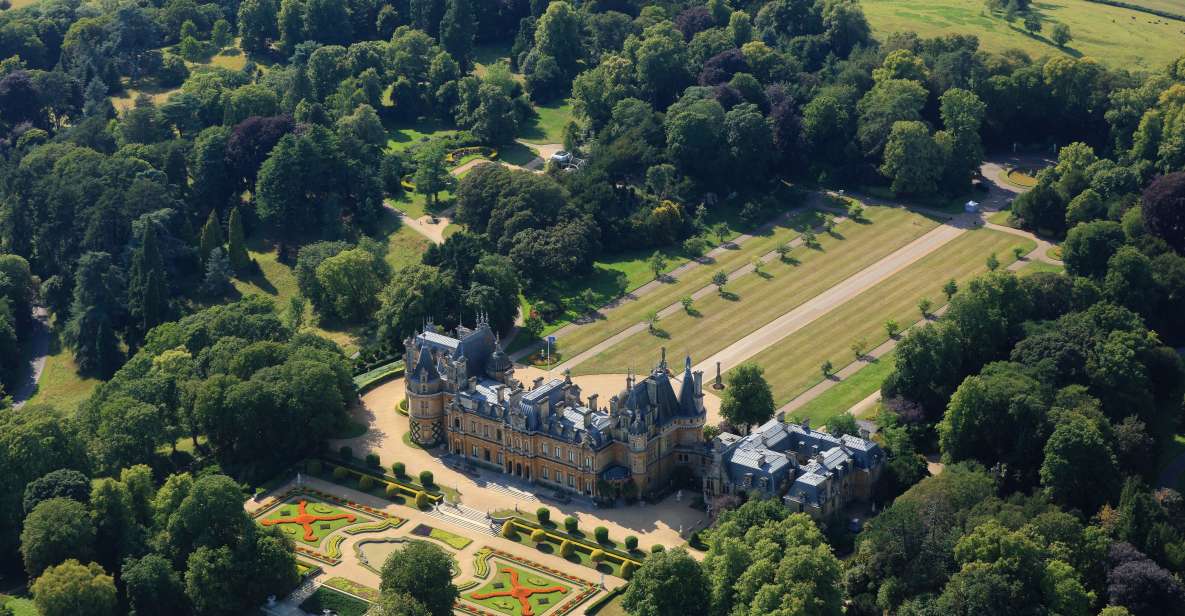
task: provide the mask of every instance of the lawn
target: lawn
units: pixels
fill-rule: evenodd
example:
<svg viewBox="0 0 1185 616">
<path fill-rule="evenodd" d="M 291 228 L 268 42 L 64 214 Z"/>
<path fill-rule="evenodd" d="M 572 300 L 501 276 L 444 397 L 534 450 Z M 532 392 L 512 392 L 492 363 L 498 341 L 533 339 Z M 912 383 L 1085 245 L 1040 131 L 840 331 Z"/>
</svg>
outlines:
<svg viewBox="0 0 1185 616">
<path fill-rule="evenodd" d="M 988 215 L 986 219 L 988 222 L 1004 226 L 1015 227 L 1017 226 L 1011 223 L 1011 210 L 999 210 Z"/>
<path fill-rule="evenodd" d="M 154 83 L 147 83 L 132 85 L 127 78 L 122 79 L 124 86 L 122 96 L 112 96 L 110 99 L 115 109 L 120 112 L 126 111 L 134 107 L 135 101 L 141 93 L 148 96 L 155 105 L 161 105 L 174 93 L 180 90 L 180 88 L 165 88 L 158 86 Z"/>
<path fill-rule="evenodd" d="M 423 143 L 435 138 L 440 138 L 453 135 L 457 132 L 456 127 L 450 124 L 434 118 L 423 118 L 411 125 L 403 124 L 388 127 L 388 140 L 387 147 L 388 151 L 397 152 L 402 151 L 418 143 Z"/>
<path fill-rule="evenodd" d="M 1054 264 L 1042 261 L 1032 260 L 1022 267 L 1018 272 L 1021 277 L 1034 274 L 1040 272 L 1064 273 L 1065 269 L 1063 265 Z"/>
<path fill-rule="evenodd" d="M 514 616 L 521 616 L 527 613 L 542 615 L 559 605 L 573 589 L 570 585 L 543 574 L 498 562 L 496 570 L 485 584 L 473 591 L 464 595 L 465 599 L 483 607 Z M 530 607 L 530 611 L 524 611 L 519 599 L 508 595 L 518 589 L 535 592 L 525 597 Z"/>
<path fill-rule="evenodd" d="M 370 522 L 375 521 L 357 513 L 319 500 L 303 497 L 286 502 L 277 507 L 259 520 L 262 526 L 278 526 L 285 535 L 295 541 L 316 547 L 328 536 L 338 530 L 362 522 Z M 307 529 L 303 523 L 308 523 Z"/>
<path fill-rule="evenodd" d="M 1033 3 L 1043 22 L 1043 31 L 1034 37 L 1026 33 L 1018 20 L 1013 24 L 1007 23 L 1001 16 L 989 14 L 980 0 L 866 0 L 860 3 L 877 39 L 884 40 L 888 34 L 897 31 L 915 31 L 923 38 L 955 34 L 970 34 L 978 37 L 981 50 L 1000 52 L 1009 48 L 1020 48 L 1032 56 L 1057 55 L 1089 56 L 1117 68 L 1155 70 L 1178 57 L 1185 46 L 1185 23 L 1137 11 L 1079 0 L 1038 1 Z M 1073 38 L 1065 50 L 1057 48 L 1047 37 L 1054 23 L 1063 23 L 1070 28 Z"/>
<path fill-rule="evenodd" d="M 237 292 L 243 295 L 258 294 L 269 296 L 274 300 L 277 310 L 283 312 L 291 298 L 299 294 L 296 278 L 291 267 L 278 261 L 278 253 L 269 245 L 256 241 L 249 241 L 249 256 L 259 265 L 259 270 L 244 279 L 234 278 L 232 282 Z M 305 325 L 317 334 L 333 341 L 342 347 L 347 356 L 357 350 L 358 342 L 353 331 L 345 329 L 318 327 L 311 304 L 306 304 L 305 313 Z"/>
<path fill-rule="evenodd" d="M 867 365 L 851 376 L 835 385 L 789 415 L 795 421 L 810 419 L 814 425 L 822 425 L 829 418 L 847 411 L 855 405 L 879 390 L 884 380 L 892 371 L 895 365 L 895 354 L 890 352 Z"/>
<path fill-rule="evenodd" d="M 1185 16 L 1185 3 L 1180 0 L 1124 0 L 1126 3 L 1144 8 L 1181 16 Z"/>
<path fill-rule="evenodd" d="M 732 271 L 769 252 L 779 245 L 793 240 L 806 225 L 817 222 L 818 216 L 816 212 L 801 212 L 786 224 L 779 225 L 769 232 L 754 237 L 738 247 L 717 255 L 708 266 L 695 268 L 672 282 L 643 296 L 639 301 L 628 301 L 598 313 L 596 322 L 582 326 L 560 340 L 561 354 L 569 356 L 577 354 L 642 320 L 648 311 L 662 309 L 708 284 L 714 272 L 718 270 Z M 573 300 L 583 287 L 591 288 L 599 295 L 597 299 L 601 305 L 650 281 L 654 277 L 644 262 L 654 251 L 639 251 L 622 255 L 619 259 L 598 261 L 594 266 L 598 276 L 612 276 L 615 283 L 610 286 L 598 285 L 587 280 L 563 281 L 558 289 L 568 310 L 561 317 L 548 324 L 543 333 L 550 333 L 571 322 L 583 313 L 583 307 Z M 663 253 L 676 255 L 667 266 L 671 269 L 683 265 L 688 257 L 680 250 Z M 724 221 L 730 225 L 729 240 L 738 236 L 739 223 L 735 221 Z M 714 247 L 717 242 L 715 237 L 707 238 Z"/>
<path fill-rule="evenodd" d="M 16 597 L 9 595 L 0 594 L 0 606 L 4 606 L 10 608 L 13 612 L 13 616 L 39 616 L 39 612 L 34 605 L 32 599 L 25 597 Z"/>
<path fill-rule="evenodd" d="M 453 207 L 453 194 L 448 190 L 438 193 L 436 206 L 429 207 L 427 195 L 418 192 L 405 190 L 395 197 L 388 197 L 386 202 L 415 220 L 431 213 L 438 213 Z"/>
<path fill-rule="evenodd" d="M 305 601 L 298 607 L 308 613 L 320 614 L 326 609 L 341 616 L 363 616 L 370 608 L 370 604 L 322 585 Z"/>
<path fill-rule="evenodd" d="M 538 116 L 525 126 L 521 132 L 521 138 L 530 143 L 562 143 L 564 128 L 572 118 L 572 106 L 570 101 L 556 101 L 548 104 L 538 106 L 534 108 Z"/>
<path fill-rule="evenodd" d="M 396 215 L 388 210 L 384 210 L 382 219 L 380 223 L 380 235 L 386 235 L 387 251 L 385 261 L 393 272 L 413 264 L 419 263 L 422 255 L 431 244 L 431 240 L 407 226 L 400 223 Z"/>
<path fill-rule="evenodd" d="M 422 537 L 427 537 L 443 543 L 456 550 L 462 550 L 473 542 L 471 539 L 445 530 L 421 524 L 415 527 L 411 532 L 411 534 Z"/>
<path fill-rule="evenodd" d="M 96 379 L 80 376 L 77 372 L 77 366 L 74 362 L 72 352 L 61 343 L 59 334 L 55 331 L 51 337 L 49 353 L 35 393 L 29 401 L 30 404 L 49 404 L 68 414 L 72 414 L 81 402 L 86 400 L 100 381 Z"/>
<path fill-rule="evenodd" d="M 866 221 L 858 222 L 848 220 L 838 224 L 832 234 L 819 233 L 817 249 L 800 246 L 793 249 L 786 261 L 775 260 L 765 265 L 762 274 L 751 273 L 730 281 L 726 287 L 727 295 L 712 292 L 695 301 L 692 314 L 681 310 L 660 320 L 655 334 L 642 331 L 577 366 L 574 371 L 581 374 L 622 373 L 628 368 L 648 369 L 659 356 L 661 347 L 668 347 L 680 355 L 688 353 L 694 362 L 701 361 L 845 279 L 864 269 L 937 226 L 934 220 L 901 208 L 865 207 Z M 704 267 L 699 276 L 709 278 L 716 270 L 732 268 Z M 753 256 L 772 250 L 776 243 Z"/>
<path fill-rule="evenodd" d="M 891 318 L 904 328 L 919 320 L 918 300 L 928 298 L 937 306 L 946 303 L 941 288 L 952 277 L 963 286 L 970 279 L 986 270 L 985 259 L 994 251 L 1004 268 L 1013 261 L 1012 248 L 1018 245 L 1030 250 L 1036 245 L 1030 240 L 993 230 L 979 229 L 964 234 L 821 317 L 753 357 L 751 361 L 763 367 L 773 393 L 776 406 L 784 404 L 822 380 L 820 365 L 829 359 L 837 370 L 855 359 L 849 346 L 860 340 L 865 341 L 865 348 L 872 349 L 888 339 L 883 324 Z"/>
</svg>

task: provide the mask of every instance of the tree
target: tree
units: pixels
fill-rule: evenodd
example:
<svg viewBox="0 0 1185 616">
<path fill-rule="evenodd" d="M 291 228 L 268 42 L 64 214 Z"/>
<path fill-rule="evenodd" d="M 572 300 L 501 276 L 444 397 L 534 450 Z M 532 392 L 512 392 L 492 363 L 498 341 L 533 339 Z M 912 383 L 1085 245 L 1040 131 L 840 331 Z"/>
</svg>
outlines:
<svg viewBox="0 0 1185 616">
<path fill-rule="evenodd" d="M 1041 31 L 1042 25 L 1040 18 L 1034 11 L 1028 11 L 1025 15 L 1023 22 L 1023 25 L 1026 31 L 1033 35 L 1035 35 Z"/>
<path fill-rule="evenodd" d="M 1052 26 L 1050 36 L 1051 38 L 1058 47 L 1064 47 L 1069 43 L 1072 38 L 1071 32 L 1069 27 L 1063 23 L 1057 23 Z"/>
<path fill-rule="evenodd" d="M 378 294 L 388 279 L 387 266 L 380 256 L 360 247 L 344 251 L 321 262 L 316 268 L 316 279 L 325 299 L 325 316 L 330 316 L 346 322 L 357 322 L 370 316 L 378 306 Z"/>
<path fill-rule="evenodd" d="M 47 568 L 69 558 L 88 560 L 94 557 L 95 529 L 85 505 L 69 498 L 52 498 L 36 505 L 25 518 L 21 535 L 21 553 L 25 570 L 32 577 L 37 577 Z"/>
<path fill-rule="evenodd" d="M 632 616 L 707 616 L 709 604 L 708 582 L 699 563 L 682 548 L 675 549 L 651 555 L 634 574 L 623 598 L 623 606 Z"/>
<path fill-rule="evenodd" d="M 583 52 L 580 42 L 580 18 L 569 3 L 563 0 L 558 0 L 547 5 L 547 8 L 539 20 L 535 30 L 535 49 L 542 55 L 554 58 L 563 73 L 570 77 L 577 73 L 577 64 Z"/>
<path fill-rule="evenodd" d="M 106 377 L 115 372 L 122 360 L 122 354 L 114 326 L 121 317 L 121 300 L 123 281 L 109 254 L 101 252 L 88 252 L 79 259 L 75 272 L 75 282 L 69 320 L 66 325 L 64 333 L 65 342 L 74 348 L 74 358 L 80 372 Z"/>
<path fill-rule="evenodd" d="M 487 143 L 498 145 L 511 143 L 518 129 L 517 114 L 514 104 L 501 87 L 491 83 L 482 83 L 477 90 L 479 103 L 472 115 L 472 131 L 476 137 Z"/>
<path fill-rule="evenodd" d="M 437 197 L 438 193 L 449 188 L 453 181 L 445 162 L 445 158 L 447 153 L 443 142 L 433 141 L 417 151 L 415 156 L 416 170 L 414 177 L 417 192 L 426 195 L 430 209 L 435 208 L 438 202 Z"/>
<path fill-rule="evenodd" d="M 658 312 L 654 310 L 649 310 L 645 316 L 645 321 L 647 324 L 649 333 L 655 333 L 657 324 L 660 320 L 660 316 Z"/>
<path fill-rule="evenodd" d="M 1110 568 L 1107 575 L 1107 591 L 1111 604 L 1125 607 L 1134 616 L 1148 616 L 1174 613 L 1185 599 L 1185 590 L 1174 576 L 1127 543 L 1115 543 L 1111 548 L 1109 556 Z"/>
<path fill-rule="evenodd" d="M 1054 501 L 1069 507 L 1077 508 L 1089 515 L 1114 496 L 1119 484 L 1120 471 L 1110 443 L 1101 432 L 1095 422 L 1075 413 L 1063 418 L 1054 430 L 1044 447 L 1044 459 L 1040 468 L 1041 482 Z"/>
<path fill-rule="evenodd" d="M 384 594 L 372 612 L 374 616 L 432 616 L 432 612 L 422 603 L 409 595 L 401 593 L 397 594 Z"/>
<path fill-rule="evenodd" d="M 222 297 L 230 293 L 233 288 L 231 281 L 233 272 L 224 251 L 220 246 L 212 250 L 206 262 L 205 272 L 202 284 L 202 292 L 211 297 Z"/>
<path fill-rule="evenodd" d="M 186 604 L 185 590 L 181 578 L 166 558 L 156 553 L 151 553 L 139 559 L 129 559 L 123 564 L 121 578 L 127 589 L 128 602 L 136 616 L 166 616 L 177 613 L 179 607 Z"/>
<path fill-rule="evenodd" d="M 663 254 L 659 251 L 656 251 L 648 258 L 647 263 L 653 274 L 656 280 L 661 279 L 663 271 L 664 271 L 667 265 L 667 261 Z"/>
<path fill-rule="evenodd" d="M 891 180 L 892 190 L 898 194 L 929 195 L 935 191 L 944 163 L 942 150 L 923 122 L 917 121 L 901 121 L 893 124 L 884 149 L 884 161 L 879 171 Z"/>
<path fill-rule="evenodd" d="M 67 498 L 85 504 L 89 501 L 91 486 L 91 480 L 84 474 L 74 469 L 57 469 L 30 482 L 25 486 L 22 503 L 25 514 L 31 513 L 34 508 L 41 502 L 55 498 Z"/>
<path fill-rule="evenodd" d="M 51 567 L 34 582 L 31 588 L 34 598 L 34 604 L 41 616 L 116 616 L 118 604 L 116 590 L 112 577 L 106 574 L 97 563 L 84 565 L 75 559 L 69 559 L 57 566 Z"/>
<path fill-rule="evenodd" d="M 1096 221 L 1077 225 L 1068 234 L 1062 246 L 1062 256 L 1068 273 L 1077 276 L 1082 276 L 1101 280 L 1107 272 L 1107 263 L 1125 242 L 1125 236 L 1120 224 L 1112 221 Z"/>
<path fill-rule="evenodd" d="M 887 336 L 892 339 L 896 338 L 900 331 L 900 327 L 898 323 L 894 320 L 890 319 L 885 322 L 884 326 Z"/>
<path fill-rule="evenodd" d="M 864 358 L 867 351 L 867 341 L 862 338 L 852 343 L 850 347 L 854 355 L 856 362 Z"/>
<path fill-rule="evenodd" d="M 448 616 L 452 614 L 452 606 L 459 593 L 452 581 L 451 558 L 440 548 L 425 541 L 408 541 L 404 548 L 390 555 L 383 565 L 381 573 L 381 590 L 384 595 L 405 594 L 422 603 L 433 616 Z"/>
<path fill-rule="evenodd" d="M 211 33 L 211 40 L 217 49 L 221 50 L 233 42 L 233 36 L 231 32 L 230 25 L 225 19 L 218 19 L 213 25 Z"/>
<path fill-rule="evenodd" d="M 963 191 L 969 188 L 972 175 L 978 170 L 983 158 L 983 150 L 980 134 L 980 129 L 986 114 L 986 104 L 973 92 L 960 88 L 949 88 L 940 98 L 940 112 L 945 130 L 935 137 L 937 141 L 948 146 L 946 165 L 943 184 L 947 191 L 954 193 Z"/>
<path fill-rule="evenodd" d="M 165 320 L 168 315 L 169 304 L 168 300 L 169 290 L 164 263 L 156 240 L 156 224 L 148 221 L 143 227 L 140 245 L 133 253 L 128 285 L 128 310 L 133 321 L 133 329 L 138 337 L 142 338 L 151 329 Z"/>
<path fill-rule="evenodd" d="M 239 5 L 237 22 L 243 50 L 252 53 L 261 53 L 266 51 L 270 41 L 278 38 L 277 4 L 272 0 L 245 0 Z"/>
<path fill-rule="evenodd" d="M 245 236 L 239 207 L 234 207 L 230 212 L 228 224 L 228 258 L 231 266 L 236 272 L 241 273 L 248 271 L 251 266 L 251 260 L 246 249 Z"/>
<path fill-rule="evenodd" d="M 985 261 L 985 265 L 989 271 L 994 271 L 998 269 L 1000 265 L 1000 262 L 995 252 L 992 252 Z"/>
<path fill-rule="evenodd" d="M 477 22 L 474 17 L 470 0 L 448 0 L 446 9 L 440 24 L 440 42 L 442 46 L 457 62 L 463 70 L 467 70 L 471 59 Z"/>
<path fill-rule="evenodd" d="M 874 158 L 879 157 L 883 151 L 895 123 L 901 121 L 912 122 L 921 120 L 921 112 L 927 97 L 926 89 L 916 80 L 887 79 L 876 83 L 870 91 L 862 97 L 857 106 L 859 117 L 857 135 L 866 155 Z M 916 128 L 909 128 L 910 133 L 916 132 Z"/>
<path fill-rule="evenodd" d="M 693 310 L 694 299 L 690 296 L 683 296 L 680 300 L 681 305 L 688 314 L 691 314 Z"/>
<path fill-rule="evenodd" d="M 958 291 L 958 285 L 955 279 L 952 278 L 945 283 L 942 290 L 948 301 L 949 302 Z"/>
<path fill-rule="evenodd" d="M 718 288 L 718 292 L 722 295 L 724 294 L 724 288 L 728 281 L 728 275 L 722 271 L 718 271 L 713 274 L 712 283 Z"/>
<path fill-rule="evenodd" d="M 763 375 L 762 368 L 751 362 L 736 367 L 728 376 L 728 385 L 721 406 L 721 415 L 733 425 L 743 425 L 747 427 L 763 423 L 772 417 L 775 409 L 771 390 Z"/>
<path fill-rule="evenodd" d="M 931 315 L 931 310 L 933 306 L 932 301 L 928 298 L 922 298 L 917 305 L 920 313 L 923 319 L 928 319 Z"/>
<path fill-rule="evenodd" d="M 830 360 L 825 360 L 820 366 L 820 371 L 824 379 L 829 379 L 832 375 L 834 371 L 834 366 Z"/>
<path fill-rule="evenodd" d="M 1163 239 L 1179 253 L 1185 253 L 1185 171 L 1158 176 L 1143 192 L 1141 211 L 1145 228 L 1152 234 Z"/>
<path fill-rule="evenodd" d="M 379 299 L 380 307 L 375 316 L 378 326 L 378 334 L 381 339 L 397 345 L 419 328 L 426 319 L 443 319 L 457 302 L 455 284 L 451 275 L 431 266 L 416 264 L 397 271 L 388 285 L 381 291 Z"/>
<path fill-rule="evenodd" d="M 217 248 L 221 248 L 225 242 L 220 222 L 218 218 L 218 209 L 212 209 L 209 214 L 201 232 L 200 243 L 200 256 L 203 264 L 207 263 L 213 250 Z"/>
</svg>

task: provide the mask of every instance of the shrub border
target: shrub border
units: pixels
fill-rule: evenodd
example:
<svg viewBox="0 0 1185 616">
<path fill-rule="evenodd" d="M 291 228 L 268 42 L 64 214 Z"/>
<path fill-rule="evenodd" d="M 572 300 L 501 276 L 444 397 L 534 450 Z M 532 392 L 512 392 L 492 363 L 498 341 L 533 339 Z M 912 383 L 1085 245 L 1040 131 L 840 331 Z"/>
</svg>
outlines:
<svg viewBox="0 0 1185 616">
<path fill-rule="evenodd" d="M 474 579 L 489 579 L 489 575 L 493 568 L 488 566 L 488 561 L 492 559 L 500 559 L 516 566 L 521 567 L 559 579 L 576 587 L 579 591 L 566 601 L 558 605 L 555 610 L 547 612 L 546 616 L 563 616 L 571 613 L 580 605 L 601 590 L 599 585 L 566 573 L 494 548 L 482 547 L 475 556 L 475 564 Z M 464 613 L 476 616 L 504 616 L 500 613 L 488 611 L 474 604 L 468 603 L 459 598 L 454 604 L 454 609 Z M 487 562 L 486 576 L 479 578 L 476 571 L 477 567 L 476 559 L 485 549 L 490 551 L 483 557 Z"/>
</svg>

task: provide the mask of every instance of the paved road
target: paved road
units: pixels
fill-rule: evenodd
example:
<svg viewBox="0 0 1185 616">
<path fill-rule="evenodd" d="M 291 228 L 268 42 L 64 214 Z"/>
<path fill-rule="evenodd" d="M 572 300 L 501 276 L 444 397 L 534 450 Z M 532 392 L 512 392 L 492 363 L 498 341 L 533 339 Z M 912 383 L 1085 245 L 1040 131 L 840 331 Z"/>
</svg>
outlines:
<svg viewBox="0 0 1185 616">
<path fill-rule="evenodd" d="M 704 360 L 695 369 L 709 371 L 719 364 L 722 372 L 729 370 L 765 349 L 775 344 L 943 246 L 966 232 L 967 226 L 959 224 L 943 224 L 866 268 L 817 295 Z"/>
<path fill-rule="evenodd" d="M 36 393 L 39 380 L 44 369 L 50 346 L 50 332 L 48 311 L 44 307 L 36 306 L 33 311 L 32 328 L 30 342 L 31 356 L 26 380 L 13 394 L 14 407 L 19 408 Z"/>
</svg>

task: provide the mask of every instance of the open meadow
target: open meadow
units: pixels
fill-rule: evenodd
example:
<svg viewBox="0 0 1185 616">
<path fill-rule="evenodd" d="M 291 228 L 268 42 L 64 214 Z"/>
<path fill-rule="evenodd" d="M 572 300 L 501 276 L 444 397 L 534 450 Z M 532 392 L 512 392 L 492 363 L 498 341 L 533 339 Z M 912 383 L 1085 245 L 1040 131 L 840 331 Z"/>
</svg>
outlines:
<svg viewBox="0 0 1185 616">
<path fill-rule="evenodd" d="M 1045 0 L 1032 3 L 1043 21 L 1042 31 L 1035 36 L 1025 32 L 1020 20 L 1010 24 L 1000 15 L 989 13 L 981 0 L 862 0 L 861 4 L 876 38 L 883 40 L 894 31 L 915 31 L 923 38 L 954 34 L 970 34 L 979 37 L 980 49 L 997 52 L 1018 47 L 1033 56 L 1069 54 L 1075 56 L 1089 56 L 1112 67 L 1149 70 L 1157 69 L 1180 56 L 1185 48 L 1185 21 L 1177 21 L 1138 11 L 1080 0 Z M 1070 28 L 1073 38 L 1064 50 L 1053 44 L 1048 35 L 1053 23 L 1063 23 Z"/>
</svg>

